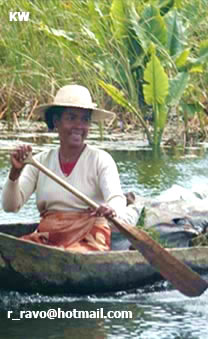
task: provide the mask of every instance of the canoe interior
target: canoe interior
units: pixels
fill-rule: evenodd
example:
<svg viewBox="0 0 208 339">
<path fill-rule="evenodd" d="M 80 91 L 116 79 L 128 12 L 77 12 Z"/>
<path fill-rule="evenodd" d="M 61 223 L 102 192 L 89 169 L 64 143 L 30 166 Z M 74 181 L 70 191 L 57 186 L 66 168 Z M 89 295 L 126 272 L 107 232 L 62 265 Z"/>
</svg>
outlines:
<svg viewBox="0 0 208 339">
<path fill-rule="evenodd" d="M 15 236 L 16 237 L 20 237 L 27 234 L 32 233 L 37 228 L 38 224 L 39 223 L 16 223 L 14 224 L 1 224 L 0 227 L 0 232 L 3 233 Z"/>
</svg>

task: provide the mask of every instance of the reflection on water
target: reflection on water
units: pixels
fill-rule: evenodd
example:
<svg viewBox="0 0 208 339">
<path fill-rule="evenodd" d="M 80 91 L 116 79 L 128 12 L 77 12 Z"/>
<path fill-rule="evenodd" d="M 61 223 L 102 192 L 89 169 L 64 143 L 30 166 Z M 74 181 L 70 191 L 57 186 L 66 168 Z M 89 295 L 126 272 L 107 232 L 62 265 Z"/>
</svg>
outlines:
<svg viewBox="0 0 208 339">
<path fill-rule="evenodd" d="M 134 293 L 118 293 L 114 295 L 102 297 L 91 296 L 83 297 L 57 296 L 51 297 L 47 296 L 22 294 L 15 292 L 0 291 L 0 338 L 9 339 L 20 339 L 24 338 L 37 339 L 62 339 L 74 338 L 80 339 L 84 337 L 89 339 L 120 338 L 164 339 L 177 338 L 185 339 L 208 338 L 208 292 L 204 293 L 201 297 L 193 299 L 185 297 L 175 290 L 163 290 L 159 292 L 145 292 L 139 290 Z M 150 151 L 145 150 L 141 151 L 110 151 L 118 166 L 124 192 L 132 190 L 141 195 L 148 196 L 156 196 L 174 184 L 178 184 L 190 189 L 193 185 L 208 184 L 208 157 L 206 153 L 196 149 L 195 157 L 181 157 L 179 153 L 171 154 L 164 151 L 158 159 Z M 121 311 L 126 310 L 132 311 L 133 319 L 56 319 L 52 320 L 46 319 L 32 319 L 16 320 L 7 319 L 7 311 L 13 311 L 14 317 L 18 317 L 21 310 L 47 311 L 52 308 L 67 311 L 74 309 L 79 310 L 96 310 L 103 307 L 105 315 L 109 310 Z M 28 221 L 36 221 L 39 217 L 35 205 L 35 197 L 33 196 L 22 210 L 17 214 L 8 214 L 1 211 L 1 222 Z M 8 171 L 8 157 L 5 152 L 0 152 L 0 193 Z"/>
<path fill-rule="evenodd" d="M 84 337 L 88 339 L 95 338 L 142 338 L 146 339 L 153 338 L 188 338 L 192 339 L 201 338 L 208 338 L 208 330 L 207 326 L 208 316 L 208 292 L 198 298 L 192 299 L 182 296 L 178 291 L 166 291 L 142 294 L 140 290 L 136 293 L 119 295 L 108 297 L 69 297 L 65 296 L 53 297 L 45 297 L 37 294 L 32 296 L 11 292 L 10 293 L 2 292 L 2 305 L 0 313 L 1 320 L 0 335 L 1 338 L 21 338 L 24 332 L 24 338 L 36 339 L 55 338 L 75 338 L 80 339 Z M 78 311 L 96 311 L 102 308 L 105 316 L 108 311 L 131 311 L 132 315 L 132 319 L 91 319 L 69 319 L 65 318 L 52 320 L 48 319 L 24 319 L 17 321 L 13 321 L 7 318 L 7 311 L 12 309 L 14 318 L 18 318 L 21 311 L 47 311 L 51 309 L 59 310 L 66 312 L 75 309 Z"/>
<path fill-rule="evenodd" d="M 208 176 L 207 172 L 208 164 L 208 153 L 203 153 L 202 157 L 200 151 L 192 156 L 183 156 L 162 151 L 159 157 L 154 156 L 151 151 L 145 150 L 140 151 L 110 151 L 117 164 L 119 169 L 123 190 L 134 190 L 137 194 L 145 196 L 153 196 L 158 195 L 175 184 L 181 185 L 186 188 L 190 188 L 195 185 L 203 185 L 208 184 Z"/>
</svg>

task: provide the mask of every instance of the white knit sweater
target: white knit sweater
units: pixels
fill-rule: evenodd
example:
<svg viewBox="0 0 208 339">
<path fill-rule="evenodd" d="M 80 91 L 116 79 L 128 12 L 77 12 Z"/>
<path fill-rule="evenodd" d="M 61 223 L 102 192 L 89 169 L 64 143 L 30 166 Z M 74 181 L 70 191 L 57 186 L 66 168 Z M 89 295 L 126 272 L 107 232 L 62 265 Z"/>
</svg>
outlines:
<svg viewBox="0 0 208 339">
<path fill-rule="evenodd" d="M 122 192 L 118 173 L 116 165 L 111 156 L 105 151 L 93 148 L 87 144 L 70 175 L 66 177 L 61 170 L 59 160 L 59 148 L 49 150 L 35 155 L 37 160 L 52 171 L 98 204 L 106 203 L 116 210 L 117 216 L 121 216 L 126 207 L 126 199 Z M 86 204 L 41 172 L 32 165 L 26 165 L 19 179 L 13 182 L 8 177 L 4 186 L 2 196 L 2 207 L 7 212 L 17 212 L 29 198 L 33 192 L 36 192 L 36 201 L 38 209 L 41 214 L 44 210 L 77 211 L 88 208 Z"/>
</svg>

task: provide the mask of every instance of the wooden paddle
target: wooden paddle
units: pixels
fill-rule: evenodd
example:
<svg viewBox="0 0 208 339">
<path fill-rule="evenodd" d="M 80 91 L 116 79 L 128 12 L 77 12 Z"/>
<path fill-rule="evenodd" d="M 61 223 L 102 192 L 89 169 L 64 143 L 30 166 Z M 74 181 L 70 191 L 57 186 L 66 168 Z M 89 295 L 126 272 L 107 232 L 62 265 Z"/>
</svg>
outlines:
<svg viewBox="0 0 208 339">
<path fill-rule="evenodd" d="M 155 268 L 159 271 L 162 276 L 173 284 L 173 286 L 186 296 L 193 297 L 199 296 L 208 288 L 208 282 L 201 278 L 200 275 L 193 271 L 186 265 L 172 255 L 155 241 L 145 232 L 135 227 L 122 222 L 117 218 L 108 217 L 108 219 L 117 227 L 119 231 L 125 235 L 133 245 L 137 249 L 141 252 L 145 259 Z M 77 197 L 83 201 L 89 206 L 97 209 L 100 206 L 97 204 L 82 193 L 52 172 L 33 158 L 31 152 L 25 160 L 25 164 L 30 164 L 34 166 Z"/>
</svg>

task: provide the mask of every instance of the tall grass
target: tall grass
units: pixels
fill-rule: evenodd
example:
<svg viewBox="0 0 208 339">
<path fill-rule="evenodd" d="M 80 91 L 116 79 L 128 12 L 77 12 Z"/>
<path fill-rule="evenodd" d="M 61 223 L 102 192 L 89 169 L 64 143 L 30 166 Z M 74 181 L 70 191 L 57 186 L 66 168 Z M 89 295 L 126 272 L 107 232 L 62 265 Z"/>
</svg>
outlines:
<svg viewBox="0 0 208 339">
<path fill-rule="evenodd" d="M 0 98 L 1 102 L 1 110 L 4 110 L 5 106 L 17 112 L 19 111 L 24 103 L 29 100 L 32 106 L 36 100 L 42 102 L 50 99 L 57 87 L 70 82 L 82 82 L 77 66 L 77 61 L 74 60 L 74 50 L 79 42 L 75 42 L 72 31 L 76 29 L 73 26 L 73 17 L 75 14 L 71 12 L 70 3 L 66 1 L 52 0 L 43 1 L 39 0 L 34 1 L 18 0 L 0 1 L 1 22 L 0 41 L 0 68 L 1 72 L 0 85 L 2 89 Z M 26 11 L 30 12 L 30 18 L 28 22 L 9 22 L 9 11 Z"/>
<path fill-rule="evenodd" d="M 79 83 L 87 86 L 92 92 L 98 104 L 108 109 L 113 108 L 122 111 L 120 107 L 116 106 L 98 85 L 98 79 L 113 82 L 114 74 L 124 92 L 130 100 L 136 102 L 139 88 L 135 87 L 135 76 L 130 67 L 130 61 L 119 43 L 115 43 L 115 34 L 125 34 L 120 24 L 116 28 L 112 26 L 112 19 L 110 11 L 113 0 L 100 1 L 96 0 L 0 0 L 0 69 L 1 73 L 0 82 L 0 117 L 9 117 L 12 112 L 19 114 L 24 111 L 25 102 L 31 108 L 38 103 L 50 101 L 59 86 L 69 83 Z M 208 4 L 207 0 L 191 1 L 186 0 L 182 2 L 183 18 L 187 24 L 194 23 L 189 28 L 189 44 L 191 49 L 197 53 L 200 40 L 205 40 L 208 26 L 207 22 Z M 23 11 L 30 12 L 30 18 L 28 22 L 9 22 L 9 11 Z M 207 70 L 202 74 L 196 74 L 195 80 L 202 92 L 206 93 L 208 79 Z M 148 1 L 133 0 L 126 0 L 125 4 L 129 6 L 132 1 L 139 7 Z M 116 11 L 114 7 L 114 16 Z M 120 73 L 120 79 L 117 77 Z"/>
</svg>

